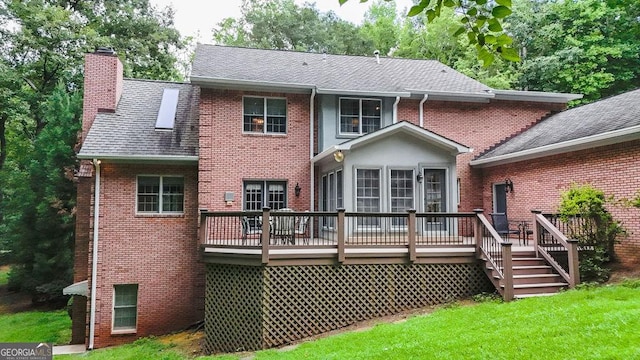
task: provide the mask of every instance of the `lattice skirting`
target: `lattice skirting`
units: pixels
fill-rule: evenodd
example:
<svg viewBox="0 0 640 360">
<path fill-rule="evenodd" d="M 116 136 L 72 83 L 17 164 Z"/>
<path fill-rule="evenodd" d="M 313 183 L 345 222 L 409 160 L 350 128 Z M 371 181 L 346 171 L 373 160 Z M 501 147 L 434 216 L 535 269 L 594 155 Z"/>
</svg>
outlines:
<svg viewBox="0 0 640 360">
<path fill-rule="evenodd" d="M 359 321 L 444 302 L 492 290 L 492 286 L 478 264 L 420 264 L 408 265 L 392 264 L 325 266 L 293 266 L 259 267 L 209 264 L 207 269 L 205 307 L 205 351 L 209 353 L 254 350 L 282 345 L 303 338 L 343 327 Z"/>
</svg>

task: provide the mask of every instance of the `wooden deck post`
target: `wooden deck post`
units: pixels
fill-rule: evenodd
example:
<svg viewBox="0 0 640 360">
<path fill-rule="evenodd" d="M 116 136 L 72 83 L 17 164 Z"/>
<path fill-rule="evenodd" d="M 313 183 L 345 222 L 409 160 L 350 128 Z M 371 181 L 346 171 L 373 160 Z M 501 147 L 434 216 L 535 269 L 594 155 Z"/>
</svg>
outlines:
<svg viewBox="0 0 640 360">
<path fill-rule="evenodd" d="M 483 209 L 475 209 L 473 210 L 476 215 L 474 225 L 474 238 L 476 250 L 476 257 L 479 258 L 481 253 L 480 248 L 481 250 L 483 235 L 483 226 L 482 222 L 480 218 L 484 211 Z"/>
<path fill-rule="evenodd" d="M 504 285 L 503 298 L 505 301 L 509 301 L 513 300 L 514 296 L 513 272 L 512 257 L 512 242 L 502 242 L 503 272 L 504 279 L 503 282 Z"/>
<path fill-rule="evenodd" d="M 416 251 L 416 210 L 411 208 L 408 212 L 407 232 L 408 234 L 408 243 L 409 261 L 412 263 L 416 261 L 417 254 Z"/>
<path fill-rule="evenodd" d="M 542 214 L 542 211 L 538 210 L 531 210 L 531 211 L 533 215 L 533 220 L 532 224 L 533 228 L 533 245 L 536 257 L 539 257 L 538 245 L 540 236 L 538 223 L 537 216 L 538 215 Z"/>
<path fill-rule="evenodd" d="M 579 261 L 578 246 L 578 240 L 574 239 L 567 239 L 568 247 L 568 256 L 569 278 L 570 278 L 569 287 L 573 288 L 580 283 Z"/>
<path fill-rule="evenodd" d="M 269 261 L 269 256 L 270 234 L 270 207 L 263 207 L 262 222 L 261 234 L 262 256 L 262 264 L 267 264 Z"/>
<path fill-rule="evenodd" d="M 204 214 L 208 211 L 206 210 L 200 210 L 200 216 L 198 236 L 199 241 L 201 245 L 206 243 L 206 230 L 207 216 Z"/>
<path fill-rule="evenodd" d="M 342 264 L 345 260 L 345 209 L 338 209 L 337 222 L 337 240 L 338 262 Z"/>
</svg>

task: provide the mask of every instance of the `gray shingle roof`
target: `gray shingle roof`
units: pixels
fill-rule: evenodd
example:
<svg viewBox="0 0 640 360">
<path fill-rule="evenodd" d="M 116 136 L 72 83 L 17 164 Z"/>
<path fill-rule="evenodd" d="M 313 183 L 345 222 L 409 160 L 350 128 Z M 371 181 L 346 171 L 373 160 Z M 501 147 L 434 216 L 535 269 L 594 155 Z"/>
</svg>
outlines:
<svg viewBox="0 0 640 360">
<path fill-rule="evenodd" d="M 188 84 L 157 81 L 149 81 L 125 79 L 122 94 L 115 113 L 98 113 L 78 155 L 80 157 L 91 157 L 98 155 L 108 158 L 131 157 L 151 158 L 156 157 L 189 157 L 198 155 L 198 110 L 199 92 L 198 87 Z M 174 131 L 155 131 L 155 125 L 163 93 L 164 88 L 176 88 L 180 90 Z"/>
<path fill-rule="evenodd" d="M 495 158 L 507 156 L 525 151 L 533 151 L 554 145 L 559 146 L 565 143 L 569 144 L 577 142 L 589 142 L 592 137 L 635 127 L 640 125 L 640 88 L 632 91 L 558 113 L 543 120 L 526 131 L 510 139 L 504 143 L 477 157 L 474 161 L 490 161 Z M 567 147 L 567 151 L 573 151 L 572 147 Z"/>
<path fill-rule="evenodd" d="M 486 92 L 492 89 L 464 75 L 437 61 L 431 60 L 418 60 L 381 57 L 379 65 L 374 57 L 338 55 L 326 54 L 326 61 L 323 54 L 286 51 L 243 48 L 200 44 L 196 49 L 191 75 L 192 84 L 204 79 L 221 79 L 271 83 L 299 84 L 320 89 L 331 89 L 343 91 L 379 92 L 436 91 L 471 93 Z"/>
</svg>

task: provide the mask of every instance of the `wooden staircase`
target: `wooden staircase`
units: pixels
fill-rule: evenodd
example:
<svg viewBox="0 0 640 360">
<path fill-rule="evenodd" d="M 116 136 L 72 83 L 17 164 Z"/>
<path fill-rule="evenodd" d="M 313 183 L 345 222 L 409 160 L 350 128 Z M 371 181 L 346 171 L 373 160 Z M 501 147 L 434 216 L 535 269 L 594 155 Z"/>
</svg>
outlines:
<svg viewBox="0 0 640 360">
<path fill-rule="evenodd" d="M 547 296 L 552 295 L 563 289 L 568 288 L 569 284 L 547 264 L 543 258 L 536 257 L 534 251 L 518 250 L 512 251 L 513 291 L 514 298 L 523 298 L 537 296 Z M 485 272 L 501 295 L 504 295 L 504 282 L 493 268 L 490 262 L 483 258 Z"/>
</svg>

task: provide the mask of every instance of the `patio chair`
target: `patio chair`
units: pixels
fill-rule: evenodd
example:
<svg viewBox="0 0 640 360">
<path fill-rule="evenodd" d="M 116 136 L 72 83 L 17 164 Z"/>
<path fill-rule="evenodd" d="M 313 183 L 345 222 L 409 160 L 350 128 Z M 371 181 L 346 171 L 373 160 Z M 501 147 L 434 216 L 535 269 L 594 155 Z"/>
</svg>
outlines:
<svg viewBox="0 0 640 360">
<path fill-rule="evenodd" d="M 298 218 L 297 216 L 295 229 L 294 233 L 296 238 L 302 237 L 304 243 L 306 246 L 309 242 L 310 237 L 308 233 L 308 222 L 310 217 L 307 215 L 299 217 Z"/>
<path fill-rule="evenodd" d="M 520 236 L 521 232 L 519 229 L 513 229 L 509 228 L 509 224 L 507 216 L 505 213 L 492 213 L 491 216 L 494 228 L 501 237 L 508 237 L 512 234 L 517 234 L 519 242 L 522 240 Z"/>
<path fill-rule="evenodd" d="M 261 236 L 262 232 L 261 227 L 261 222 L 259 218 L 252 219 L 254 224 L 253 227 L 247 215 L 242 217 L 241 216 L 242 236 L 242 244 L 245 245 L 249 235 L 258 235 L 259 244 L 261 244 Z"/>
<path fill-rule="evenodd" d="M 290 215 L 282 214 L 278 214 L 281 213 L 291 212 L 294 210 L 286 208 L 284 208 L 273 212 L 273 231 L 272 231 L 276 244 L 280 240 L 283 245 L 290 244 L 295 245 L 295 217 Z"/>
</svg>

